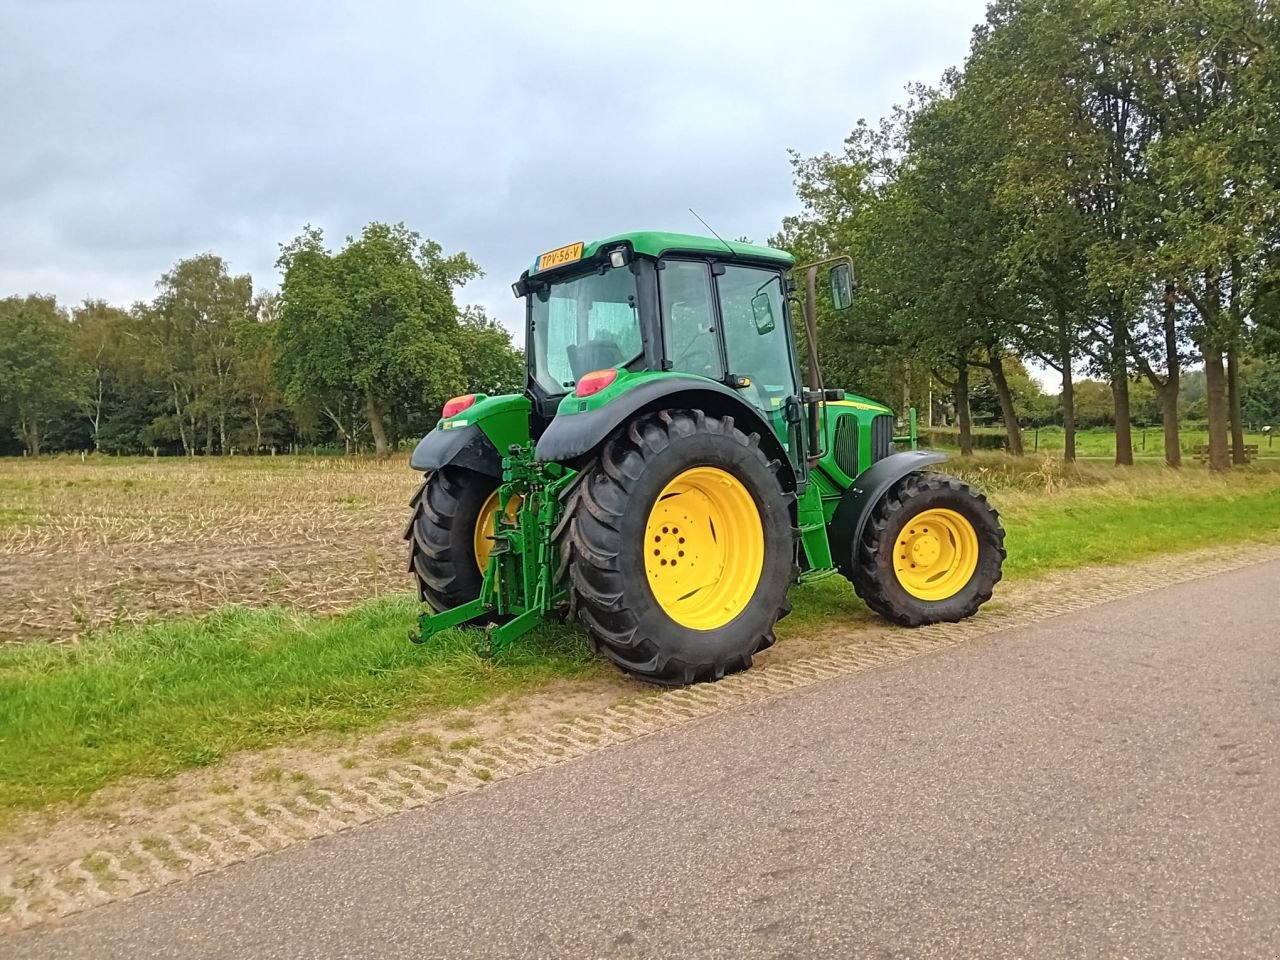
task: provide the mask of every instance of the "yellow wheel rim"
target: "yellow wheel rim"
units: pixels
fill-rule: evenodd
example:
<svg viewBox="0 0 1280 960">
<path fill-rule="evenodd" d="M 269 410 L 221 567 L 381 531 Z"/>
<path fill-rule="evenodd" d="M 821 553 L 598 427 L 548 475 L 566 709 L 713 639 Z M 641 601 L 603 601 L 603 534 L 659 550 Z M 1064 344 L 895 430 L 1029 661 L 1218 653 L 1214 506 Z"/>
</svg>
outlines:
<svg viewBox="0 0 1280 960">
<path fill-rule="evenodd" d="M 764 562 L 764 535 L 759 511 L 749 491 L 736 477 L 716 467 L 694 467 L 678 475 L 662 490 L 648 517 L 643 547 L 648 584 L 659 605 L 676 622 L 691 629 L 713 630 L 730 622 L 744 610 L 759 584 Z"/>
<path fill-rule="evenodd" d="M 900 584 L 911 596 L 928 601 L 939 601 L 952 597 L 966 586 L 976 571 L 979 557 L 979 543 L 976 530 L 969 520 L 955 511 L 944 509 L 932 509 L 923 511 L 911 518 L 898 534 L 894 552 L 894 570 Z"/>
<path fill-rule="evenodd" d="M 485 572 L 495 539 L 495 516 L 498 512 L 499 500 L 499 490 L 495 489 L 483 504 L 477 517 L 473 534 L 474 553 L 477 565 L 481 572 Z M 520 496 L 513 496 L 509 501 L 505 512 L 508 519 L 514 522 L 520 500 Z"/>
</svg>

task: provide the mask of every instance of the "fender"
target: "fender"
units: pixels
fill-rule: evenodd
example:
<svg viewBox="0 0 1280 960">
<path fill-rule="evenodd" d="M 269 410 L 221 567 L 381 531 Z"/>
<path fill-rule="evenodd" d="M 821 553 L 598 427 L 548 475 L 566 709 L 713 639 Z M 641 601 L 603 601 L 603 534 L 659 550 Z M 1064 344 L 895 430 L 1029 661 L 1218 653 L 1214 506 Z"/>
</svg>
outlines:
<svg viewBox="0 0 1280 960">
<path fill-rule="evenodd" d="M 718 382 L 695 376 L 667 375 L 631 387 L 601 407 L 579 413 L 558 413 L 536 443 L 536 459 L 543 462 L 570 462 L 591 452 L 621 425 L 635 415 L 662 409 L 697 409 L 719 416 L 733 416 L 738 427 L 748 433 L 757 433 L 760 438 L 760 447 L 768 459 L 780 461 L 778 475 L 786 491 L 795 489 L 795 477 L 787 452 L 764 417 L 733 390 Z"/>
<path fill-rule="evenodd" d="M 494 444 L 476 423 L 453 429 L 434 428 L 417 445 L 411 457 L 410 464 L 413 469 L 426 472 L 450 465 L 464 468 L 501 479 L 502 474 L 502 458 Z"/>
<path fill-rule="evenodd" d="M 851 560 L 854 545 L 860 543 L 869 516 L 884 495 L 894 484 L 905 476 L 930 464 L 947 461 L 948 455 L 930 451 L 905 451 L 892 454 L 879 460 L 858 476 L 852 485 L 845 490 L 830 523 L 830 541 L 839 567 Z"/>
</svg>

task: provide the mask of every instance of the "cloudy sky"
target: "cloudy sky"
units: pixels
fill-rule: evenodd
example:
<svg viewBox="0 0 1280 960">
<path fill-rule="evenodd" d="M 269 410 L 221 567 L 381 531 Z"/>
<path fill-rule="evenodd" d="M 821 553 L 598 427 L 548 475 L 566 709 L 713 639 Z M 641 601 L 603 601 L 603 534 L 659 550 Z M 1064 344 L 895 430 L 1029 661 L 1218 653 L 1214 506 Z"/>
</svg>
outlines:
<svg viewBox="0 0 1280 960">
<path fill-rule="evenodd" d="M 276 286 L 276 247 L 311 222 L 335 242 L 371 220 L 402 221 L 452 251 L 467 250 L 487 273 L 462 293 L 513 327 L 522 322 L 508 285 L 540 250 L 625 230 L 655 228 L 702 232 L 686 209 L 692 206 L 722 234 L 764 240 L 795 207 L 786 148 L 809 154 L 837 148 L 857 119 L 885 114 L 910 81 L 934 82 L 944 68 L 962 61 L 982 0 L 839 0 L 760 4 L 744 2 L 441 2 L 398 0 L 280 2 L 139 0 L 0 0 L 0 295 L 47 291 L 68 302 L 98 296 L 123 305 L 152 295 L 155 278 L 178 258 L 215 251 L 262 287 Z"/>
</svg>

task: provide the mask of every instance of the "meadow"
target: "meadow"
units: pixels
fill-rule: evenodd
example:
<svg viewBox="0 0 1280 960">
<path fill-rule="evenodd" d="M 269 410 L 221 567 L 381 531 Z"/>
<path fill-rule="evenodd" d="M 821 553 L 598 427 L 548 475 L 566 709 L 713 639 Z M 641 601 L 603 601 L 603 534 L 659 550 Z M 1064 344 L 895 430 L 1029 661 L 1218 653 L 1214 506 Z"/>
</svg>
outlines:
<svg viewBox="0 0 1280 960">
<path fill-rule="evenodd" d="M 403 458 L 381 461 L 319 457 L 125 460 L 66 458 L 0 461 L 0 698 L 0 815 L 78 801 L 127 776 L 158 776 L 216 763 L 230 756 L 311 737 L 373 729 L 396 718 L 448 711 L 538 690 L 552 680 L 617 683 L 576 625 L 549 626 L 490 660 L 477 655 L 478 631 L 451 630 L 423 648 L 406 642 L 416 614 L 401 536 L 417 479 Z M 1251 541 L 1273 542 L 1280 527 L 1280 460 L 1268 460 L 1220 477 L 1194 466 L 1175 473 L 1148 459 L 1127 470 L 1092 461 L 1070 466 L 1046 457 L 1018 460 L 992 452 L 947 467 L 988 491 L 1007 530 L 1006 579 L 1016 582 L 1089 564 L 1138 564 L 1155 555 Z M 873 620 L 842 578 L 835 577 L 793 590 L 796 610 L 779 631 L 784 639 Z"/>
</svg>

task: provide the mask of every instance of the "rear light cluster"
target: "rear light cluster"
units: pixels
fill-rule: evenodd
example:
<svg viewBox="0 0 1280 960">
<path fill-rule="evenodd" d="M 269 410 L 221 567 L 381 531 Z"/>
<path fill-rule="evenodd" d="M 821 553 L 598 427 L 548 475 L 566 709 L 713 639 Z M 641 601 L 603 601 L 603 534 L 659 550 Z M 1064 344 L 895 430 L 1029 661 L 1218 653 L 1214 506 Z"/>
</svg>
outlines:
<svg viewBox="0 0 1280 960">
<path fill-rule="evenodd" d="M 618 369 L 606 369 L 592 372 L 585 375 L 578 380 L 575 391 L 575 395 L 580 398 L 590 396 L 601 391 L 613 383 L 618 375 Z"/>
<path fill-rule="evenodd" d="M 476 394 L 467 394 L 450 399 L 444 406 L 442 412 L 442 418 L 447 419 L 456 415 L 471 407 L 475 403 L 477 398 Z"/>
</svg>

